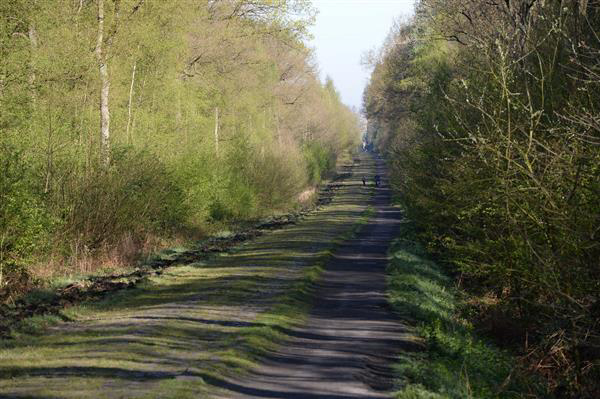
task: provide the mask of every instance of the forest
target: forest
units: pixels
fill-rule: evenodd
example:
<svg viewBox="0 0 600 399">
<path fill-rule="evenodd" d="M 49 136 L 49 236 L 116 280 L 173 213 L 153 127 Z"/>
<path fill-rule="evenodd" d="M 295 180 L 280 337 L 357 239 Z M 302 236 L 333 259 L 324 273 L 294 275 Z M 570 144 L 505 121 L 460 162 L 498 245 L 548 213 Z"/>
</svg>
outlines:
<svg viewBox="0 0 600 399">
<path fill-rule="evenodd" d="M 399 398 L 600 398 L 600 0 L 416 0 L 414 14 L 396 21 L 382 47 L 365 53 L 363 62 L 372 75 L 364 91 L 362 115 L 344 104 L 332 78 L 323 79 L 310 41 L 318 7 L 309 0 L 0 0 L 0 319 L 0 393 L 15 397 L 126 397 L 134 387 L 142 397 L 197 397 L 213 388 L 238 388 L 265 359 L 287 346 L 288 356 L 276 367 L 282 390 L 263 390 L 264 397 L 326 397 L 373 397 L 385 391 Z M 205 253 L 200 244 L 307 208 L 306 218 Z M 103 278 L 112 281 L 110 291 L 85 291 Z M 314 206 L 325 188 L 330 196 L 323 207 Z M 249 393 L 257 380 L 250 381 L 239 393 Z M 371 151 L 359 151 L 363 139 Z"/>
<path fill-rule="evenodd" d="M 469 294 L 464 311 L 477 329 L 520 358 L 512 376 L 528 374 L 542 381 L 547 397 L 597 398 L 600 390 L 600 2 L 594 0 L 542 0 L 492 1 L 464 0 L 418 0 L 414 16 L 397 22 L 380 50 L 369 53 L 364 61 L 374 70 L 364 94 L 364 111 L 368 120 L 369 140 L 388 158 L 397 200 L 404 206 L 426 248 L 454 277 L 456 284 Z"/>
<path fill-rule="evenodd" d="M 228 226 L 297 207 L 299 194 L 316 186 L 333 171 L 338 155 L 359 142 L 359 116 L 343 104 L 331 78 L 322 84 L 312 50 L 307 47 L 308 28 L 316 12 L 306 0 L 164 1 L 126 0 L 65 0 L 47 1 L 13 0 L 0 2 L 0 298 L 3 302 L 49 278 L 90 274 L 104 268 L 117 268 L 152 250 L 186 240 L 195 239 Z"/>
</svg>

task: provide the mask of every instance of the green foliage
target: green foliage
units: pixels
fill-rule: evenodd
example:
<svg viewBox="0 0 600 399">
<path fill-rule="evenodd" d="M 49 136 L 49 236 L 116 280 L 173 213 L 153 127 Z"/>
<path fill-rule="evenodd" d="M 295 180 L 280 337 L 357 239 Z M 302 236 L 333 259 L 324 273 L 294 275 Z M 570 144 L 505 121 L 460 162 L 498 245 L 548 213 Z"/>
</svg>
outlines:
<svg viewBox="0 0 600 399">
<path fill-rule="evenodd" d="M 47 250 L 49 242 L 48 237 L 49 232 L 55 224 L 40 198 L 29 185 L 32 179 L 31 172 L 22 161 L 20 154 L 12 145 L 3 140 L 0 143 L 0 301 L 10 298 L 30 288 L 32 284 L 32 280 L 26 266 L 33 256 Z"/>
<path fill-rule="evenodd" d="M 329 173 L 330 173 L 335 166 L 335 160 L 332 153 L 318 143 L 310 143 L 304 147 L 304 156 L 306 160 L 309 180 L 312 184 L 317 184 Z"/>
<path fill-rule="evenodd" d="M 43 248 L 45 244 L 45 235 L 51 227 L 52 220 L 44 206 L 28 184 L 31 180 L 30 172 L 22 161 L 20 153 L 11 145 L 0 142 L 0 268 L 3 264 L 18 262 Z"/>
<path fill-rule="evenodd" d="M 74 180 L 67 182 L 65 189 L 64 208 L 64 222 L 68 229 L 66 230 L 67 238 L 78 240 L 80 245 L 96 248 L 102 245 L 115 244 L 127 234 L 132 234 L 136 237 L 143 237 L 143 233 L 154 231 L 159 233 L 178 227 L 185 221 L 187 214 L 182 192 L 165 166 L 157 157 L 147 152 L 128 148 L 117 148 L 113 151 L 111 166 L 107 169 L 100 164 L 83 176 L 73 176 Z"/>
<path fill-rule="evenodd" d="M 597 2 L 573 2 L 559 8 L 555 3 L 535 2 L 524 8 L 510 2 L 483 4 L 477 1 L 421 0 L 414 20 L 395 28 L 375 64 L 370 84 L 365 93 L 365 109 L 369 122 L 369 137 L 390 159 L 397 198 L 405 205 L 409 216 L 417 225 L 420 237 L 430 252 L 442 259 L 476 296 L 492 298 L 480 308 L 479 321 L 493 334 L 524 354 L 529 367 L 539 369 L 547 379 L 548 395 L 597 397 L 600 362 L 598 351 L 600 336 L 595 332 L 600 276 L 598 266 L 600 247 L 596 235 L 600 217 L 600 205 L 598 165 L 600 160 L 598 109 L 600 86 L 598 27 L 600 8 Z"/>
<path fill-rule="evenodd" d="M 68 0 L 32 3 L 18 0 L 0 3 L 0 159 L 2 163 L 0 195 L 0 263 L 15 262 L 25 267 L 52 258 L 54 264 L 115 250 L 126 239 L 139 246 L 150 236 L 164 237 L 183 231 L 205 231 L 293 207 L 308 184 L 317 184 L 331 169 L 337 156 L 358 142 L 358 117 L 342 104 L 331 80 L 323 84 L 310 66 L 312 54 L 304 42 L 315 11 L 305 0 L 213 2 L 200 4 L 190 0 L 171 2 L 142 2 L 131 0 L 104 3 L 104 27 L 99 29 L 98 2 L 75 2 Z M 101 144 L 99 99 L 103 80 L 97 50 L 99 32 L 103 33 L 100 45 L 107 63 L 109 131 L 108 143 Z M 304 147 L 327 149 L 306 156 Z"/>
<path fill-rule="evenodd" d="M 419 334 L 424 340 L 427 347 L 427 351 L 402 355 L 396 367 L 398 373 L 404 381 L 403 387 L 396 397 L 405 399 L 414 398 L 507 398 L 518 397 L 517 392 L 524 390 L 511 377 L 513 363 L 511 357 L 492 345 L 477 337 L 470 323 L 460 315 L 459 310 L 462 306 L 459 299 L 460 294 L 451 286 L 451 279 L 446 276 L 439 266 L 426 258 L 426 253 L 414 239 L 414 233 L 410 227 L 405 227 L 401 237 L 393 243 L 391 250 L 392 258 L 389 267 L 389 291 L 390 301 L 398 313 L 413 320 L 418 327 Z"/>
</svg>

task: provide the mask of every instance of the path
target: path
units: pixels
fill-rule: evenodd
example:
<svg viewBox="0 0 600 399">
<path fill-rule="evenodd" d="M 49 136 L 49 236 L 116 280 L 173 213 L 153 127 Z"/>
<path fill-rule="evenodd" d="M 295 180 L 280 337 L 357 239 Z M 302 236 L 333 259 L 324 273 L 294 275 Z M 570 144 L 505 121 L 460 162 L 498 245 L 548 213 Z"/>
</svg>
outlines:
<svg viewBox="0 0 600 399">
<path fill-rule="evenodd" d="M 276 352 L 266 358 L 263 365 L 245 378 L 213 382 L 225 390 L 221 398 L 341 399 L 362 398 L 391 398 L 390 391 L 393 387 L 393 374 L 391 368 L 395 353 L 401 349 L 416 349 L 413 337 L 389 310 L 385 294 L 385 269 L 387 262 L 386 254 L 390 242 L 394 238 L 401 219 L 400 211 L 390 205 L 390 190 L 385 179 L 371 202 L 377 214 L 356 237 L 343 245 L 328 264 L 317 291 L 315 305 L 306 324 L 302 327 L 287 332 L 293 339 Z M 378 161 L 377 171 L 381 175 L 385 175 L 384 166 Z"/>
</svg>

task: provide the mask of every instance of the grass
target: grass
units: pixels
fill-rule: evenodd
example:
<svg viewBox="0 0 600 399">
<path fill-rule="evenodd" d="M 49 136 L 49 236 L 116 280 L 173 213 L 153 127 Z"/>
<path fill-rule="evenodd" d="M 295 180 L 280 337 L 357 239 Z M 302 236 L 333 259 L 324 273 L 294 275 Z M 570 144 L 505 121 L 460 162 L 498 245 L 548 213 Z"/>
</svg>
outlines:
<svg viewBox="0 0 600 399">
<path fill-rule="evenodd" d="M 396 312 L 416 326 L 418 334 L 423 338 L 427 349 L 419 353 L 403 354 L 395 367 L 400 379 L 399 384 L 401 388 L 396 394 L 397 399 L 453 399 L 476 398 L 520 398 L 522 377 L 513 375 L 514 358 L 478 336 L 470 322 L 460 315 L 462 293 L 454 287 L 451 280 L 438 265 L 427 258 L 427 254 L 415 240 L 411 225 L 406 224 L 399 238 L 394 241 L 390 249 L 391 259 L 389 266 L 389 298 Z"/>
</svg>

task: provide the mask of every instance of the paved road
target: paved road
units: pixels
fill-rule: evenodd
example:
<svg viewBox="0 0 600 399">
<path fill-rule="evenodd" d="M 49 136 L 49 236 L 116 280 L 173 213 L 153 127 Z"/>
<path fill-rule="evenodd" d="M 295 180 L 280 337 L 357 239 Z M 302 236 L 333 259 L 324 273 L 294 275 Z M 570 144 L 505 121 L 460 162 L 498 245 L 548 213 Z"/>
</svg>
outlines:
<svg viewBox="0 0 600 399">
<path fill-rule="evenodd" d="M 328 264 L 322 280 L 317 289 L 315 305 L 306 324 L 302 327 L 286 332 L 293 338 L 277 352 L 265 359 L 262 366 L 242 379 L 212 382 L 224 389 L 223 398 L 339 399 L 362 398 L 391 398 L 390 391 L 394 387 L 390 367 L 397 351 L 416 349 L 410 333 L 388 308 L 385 293 L 385 269 L 387 261 L 386 253 L 390 242 L 394 237 L 401 221 L 401 214 L 397 208 L 390 206 L 390 191 L 385 177 L 371 202 L 377 213 L 357 236 L 343 245 Z M 377 170 L 380 175 L 385 176 L 383 163 L 377 161 Z"/>
</svg>

